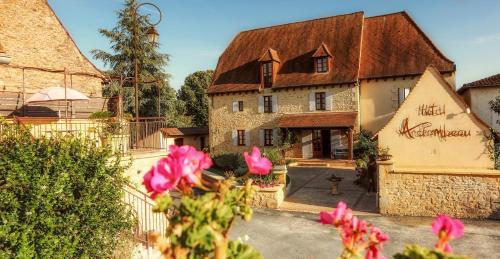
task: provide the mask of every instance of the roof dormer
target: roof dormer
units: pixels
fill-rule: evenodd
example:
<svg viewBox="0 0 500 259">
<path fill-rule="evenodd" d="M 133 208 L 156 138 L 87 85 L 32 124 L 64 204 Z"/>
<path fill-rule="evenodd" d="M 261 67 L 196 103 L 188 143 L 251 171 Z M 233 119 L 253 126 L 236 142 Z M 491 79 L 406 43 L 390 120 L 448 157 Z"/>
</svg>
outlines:
<svg viewBox="0 0 500 259">
<path fill-rule="evenodd" d="M 329 72 L 332 62 L 333 56 L 329 50 L 325 43 L 322 43 L 316 50 L 313 55 L 314 67 L 315 74 L 316 73 L 325 73 Z"/>
<path fill-rule="evenodd" d="M 264 88 L 268 88 L 272 87 L 276 79 L 277 72 L 279 68 L 280 60 L 277 51 L 271 48 L 267 49 L 258 61 L 260 62 L 260 69 L 261 83 Z"/>
</svg>

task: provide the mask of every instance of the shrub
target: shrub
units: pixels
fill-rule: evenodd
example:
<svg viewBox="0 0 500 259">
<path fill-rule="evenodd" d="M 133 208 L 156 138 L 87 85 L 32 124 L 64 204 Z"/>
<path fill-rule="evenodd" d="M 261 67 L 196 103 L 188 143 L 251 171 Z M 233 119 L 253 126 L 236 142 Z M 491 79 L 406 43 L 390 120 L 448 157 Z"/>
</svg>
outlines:
<svg viewBox="0 0 500 259">
<path fill-rule="evenodd" d="M 278 148 L 267 148 L 263 150 L 263 156 L 267 157 L 272 163 L 274 165 L 286 165 L 286 161 L 284 156 L 283 153 L 282 149 Z"/>
<path fill-rule="evenodd" d="M 0 173 L 0 249 L 0 258 L 40 258 L 102 258 L 112 256 L 120 234 L 131 229 L 131 218 L 126 206 L 122 201 L 122 187 L 126 182 L 119 157 L 115 157 L 109 149 L 98 147 L 95 141 L 71 137 L 57 136 L 33 139 L 28 129 L 6 124 L 0 121 Z"/>
<path fill-rule="evenodd" d="M 353 152 L 355 157 L 357 166 L 364 169 L 368 169 L 368 165 L 371 160 L 375 160 L 377 155 L 377 141 L 373 140 L 371 135 L 369 132 L 362 130 L 359 134 L 357 140 L 354 144 Z"/>
<path fill-rule="evenodd" d="M 237 153 L 224 153 L 222 154 L 214 155 L 212 158 L 213 162 L 215 166 L 223 171 L 231 171 L 235 172 L 236 176 L 240 176 L 238 174 L 242 172 L 245 173 L 248 171 L 248 167 L 246 165 L 244 158 L 241 154 Z"/>
</svg>

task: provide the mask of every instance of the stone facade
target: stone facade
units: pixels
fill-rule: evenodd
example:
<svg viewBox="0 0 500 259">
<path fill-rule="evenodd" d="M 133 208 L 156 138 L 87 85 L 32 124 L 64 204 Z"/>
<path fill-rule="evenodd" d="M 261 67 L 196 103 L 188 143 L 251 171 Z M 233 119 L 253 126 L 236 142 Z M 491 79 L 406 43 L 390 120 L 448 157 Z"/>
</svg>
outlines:
<svg viewBox="0 0 500 259">
<path fill-rule="evenodd" d="M 84 93 L 94 101 L 74 103 L 75 109 L 89 113 L 89 107 L 93 107 L 94 111 L 102 108 L 102 74 L 80 51 L 71 37 L 48 4 L 46 0 L 2 0 L 0 4 L 0 9 L 3 13 L 0 17 L 0 41 L 7 55 L 11 57 L 11 61 L 9 65 L 4 64 L 0 65 L 0 98 L 3 104 L 2 115 L 8 115 L 10 111 L 19 109 L 27 98 L 41 89 L 52 86 L 68 86 Z M 66 70 L 66 80 L 64 70 Z"/>
<path fill-rule="evenodd" d="M 394 170 L 392 163 L 384 162 L 379 168 L 379 203 L 380 213 L 392 215 L 425 216 L 433 216 L 444 213 L 454 217 L 465 218 L 491 218 L 500 219 L 500 171 L 482 171 L 472 170 L 456 171 L 443 169 L 438 172 L 408 171 L 400 171 Z"/>
<path fill-rule="evenodd" d="M 260 146 L 259 133 L 259 129 L 273 129 L 277 128 L 278 119 L 285 114 L 298 114 L 309 113 L 309 94 L 312 92 L 324 92 L 331 93 L 332 103 L 332 110 L 327 112 L 348 112 L 357 111 L 358 103 L 357 87 L 353 85 L 350 86 L 344 85 L 342 86 L 308 87 L 283 90 L 276 90 L 266 89 L 259 93 L 253 92 L 213 95 L 209 95 L 209 112 L 210 144 L 211 152 L 215 153 L 224 152 L 241 152 L 247 150 L 252 146 Z M 277 112 L 269 113 L 259 113 L 258 108 L 258 96 L 271 95 L 276 96 L 277 104 Z M 232 134 L 233 130 L 244 130 L 250 132 L 249 136 L 250 140 L 246 146 L 237 146 L 232 143 Z M 244 110 L 242 111 L 233 112 L 233 101 L 243 101 Z"/>
</svg>

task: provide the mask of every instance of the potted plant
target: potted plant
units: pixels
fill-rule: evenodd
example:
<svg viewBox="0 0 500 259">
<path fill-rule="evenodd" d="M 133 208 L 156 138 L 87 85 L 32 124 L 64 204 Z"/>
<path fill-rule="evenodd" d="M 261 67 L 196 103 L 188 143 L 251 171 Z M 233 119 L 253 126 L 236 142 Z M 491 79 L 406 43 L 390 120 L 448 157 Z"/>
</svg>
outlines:
<svg viewBox="0 0 500 259">
<path fill-rule="evenodd" d="M 391 150 L 387 147 L 385 148 L 379 148 L 378 151 L 378 157 L 380 161 L 387 161 L 391 159 L 392 157 L 389 152 Z"/>
</svg>

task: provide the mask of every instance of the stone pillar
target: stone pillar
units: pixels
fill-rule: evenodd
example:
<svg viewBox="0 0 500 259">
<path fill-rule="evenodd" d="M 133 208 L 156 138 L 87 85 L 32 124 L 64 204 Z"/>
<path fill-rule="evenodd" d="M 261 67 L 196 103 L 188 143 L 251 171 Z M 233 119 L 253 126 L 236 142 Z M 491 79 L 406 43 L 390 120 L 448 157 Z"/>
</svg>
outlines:
<svg viewBox="0 0 500 259">
<path fill-rule="evenodd" d="M 388 194 L 387 185 L 388 181 L 390 181 L 389 174 L 394 171 L 394 162 L 391 160 L 387 161 L 377 161 L 378 168 L 377 173 L 378 182 L 377 191 L 378 189 L 377 198 L 377 205 L 381 214 L 390 214 L 390 198 Z"/>
</svg>

